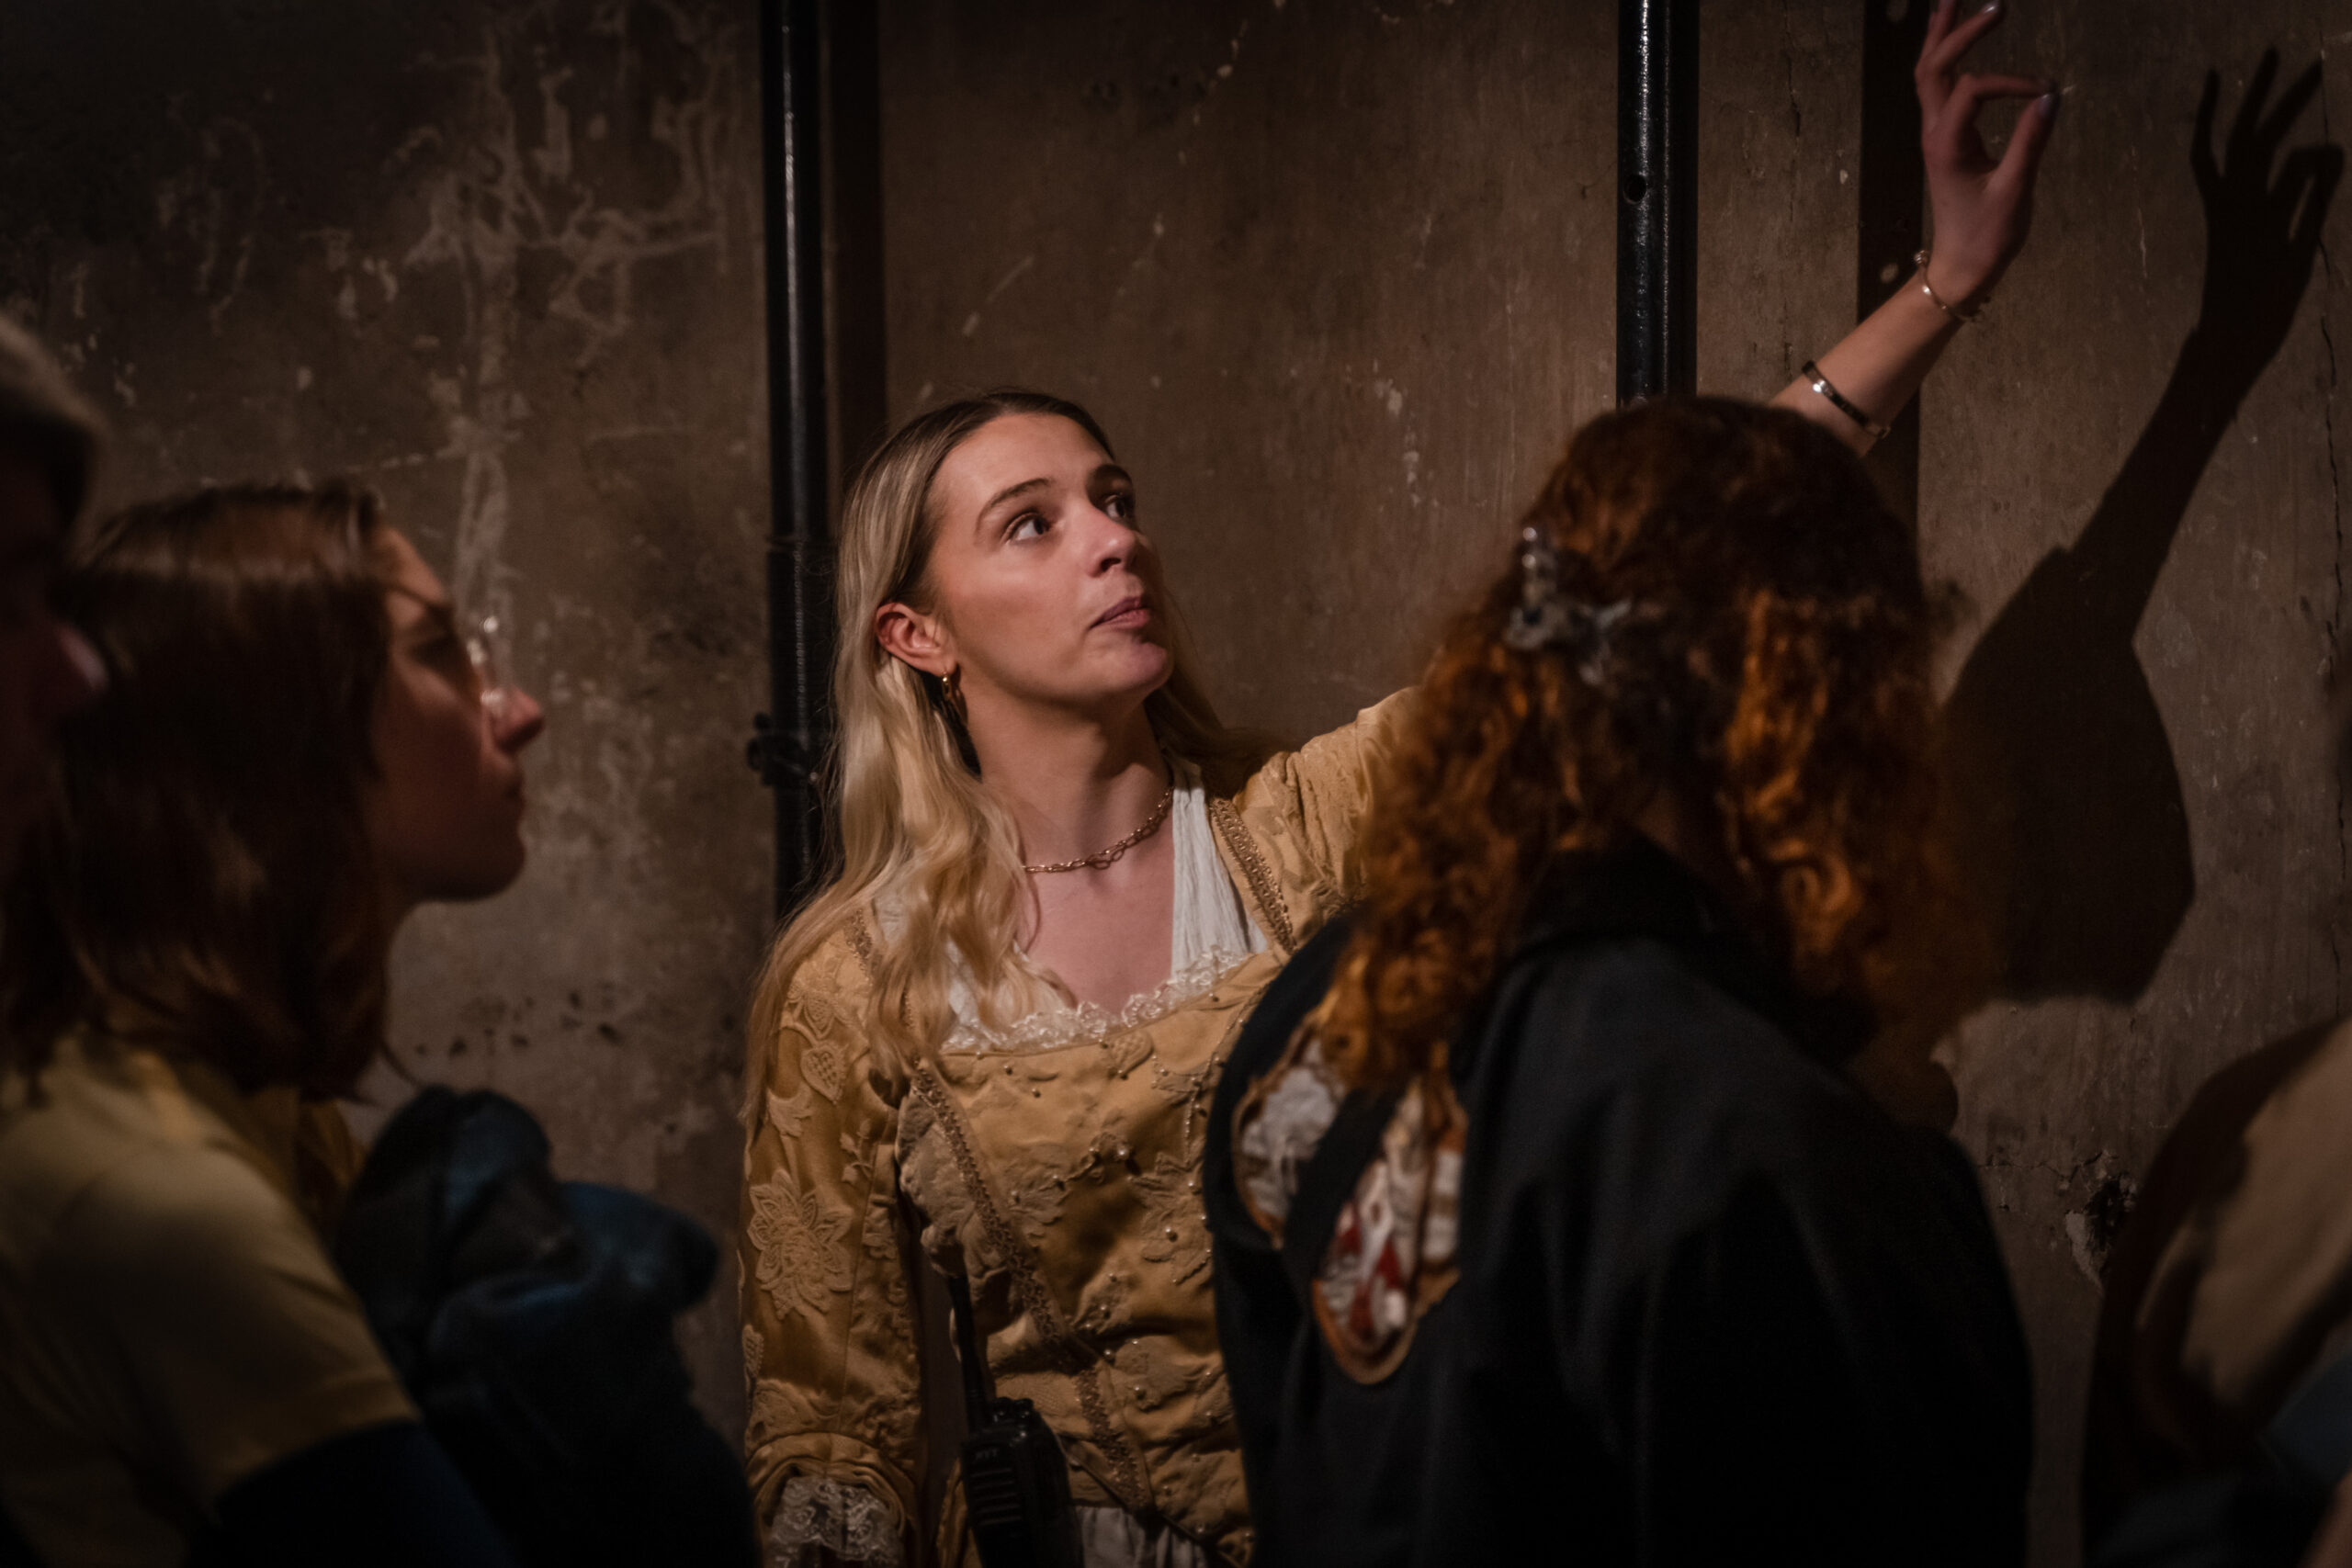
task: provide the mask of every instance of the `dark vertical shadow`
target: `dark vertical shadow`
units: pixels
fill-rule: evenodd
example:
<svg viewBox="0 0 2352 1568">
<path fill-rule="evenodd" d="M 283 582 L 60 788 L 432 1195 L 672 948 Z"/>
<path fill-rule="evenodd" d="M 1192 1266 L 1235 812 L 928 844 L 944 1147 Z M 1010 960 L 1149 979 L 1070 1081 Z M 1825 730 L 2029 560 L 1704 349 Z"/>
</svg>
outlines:
<svg viewBox="0 0 2352 1568">
<path fill-rule="evenodd" d="M 876 6 L 854 0 L 827 6 L 825 92 L 830 178 L 824 186 L 828 210 L 825 256 L 833 446 L 831 474 L 837 493 L 888 434 L 887 363 L 879 19 Z"/>
<path fill-rule="evenodd" d="M 1857 321 L 1865 319 L 1908 282 L 1914 256 L 1925 241 L 1926 175 L 1918 132 L 1920 114 L 1914 76 L 1935 0 L 1864 0 L 1860 131 L 1857 164 Z M 1890 509 L 1907 527 L 1917 528 L 1921 398 L 1913 398 L 1864 460 Z"/>
<path fill-rule="evenodd" d="M 2344 158 L 2333 144 L 2278 151 L 2320 86 L 2321 66 L 2314 62 L 2265 111 L 2278 68 L 2274 50 L 2256 69 L 2218 164 L 2211 146 L 2220 82 L 2208 73 L 2190 159 L 2206 214 L 2207 262 L 2200 311 L 2149 423 L 2079 538 L 2041 561 L 1973 650 L 1948 706 L 1963 865 L 1995 929 L 2001 995 L 2020 998 L 2081 994 L 2128 1001 L 2142 995 L 2195 896 L 2190 839 L 2173 750 L 2132 641 L 2189 502 L 2227 427 L 2285 339 L 2308 283 Z"/>
</svg>

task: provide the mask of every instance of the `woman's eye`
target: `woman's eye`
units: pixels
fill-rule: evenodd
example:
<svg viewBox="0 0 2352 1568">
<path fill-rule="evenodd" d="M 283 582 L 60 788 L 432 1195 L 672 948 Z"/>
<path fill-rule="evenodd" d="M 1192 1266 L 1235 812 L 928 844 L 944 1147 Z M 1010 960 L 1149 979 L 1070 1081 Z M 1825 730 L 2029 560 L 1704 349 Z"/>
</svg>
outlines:
<svg viewBox="0 0 2352 1568">
<path fill-rule="evenodd" d="M 1014 519 L 1008 527 L 1007 538 L 1016 540 L 1042 536 L 1047 525 L 1042 515 L 1035 513 L 1026 513 Z"/>
<path fill-rule="evenodd" d="M 1107 514 L 1121 522 L 1132 522 L 1135 511 L 1135 500 L 1132 494 L 1121 492 L 1110 496 L 1102 505 Z"/>
</svg>

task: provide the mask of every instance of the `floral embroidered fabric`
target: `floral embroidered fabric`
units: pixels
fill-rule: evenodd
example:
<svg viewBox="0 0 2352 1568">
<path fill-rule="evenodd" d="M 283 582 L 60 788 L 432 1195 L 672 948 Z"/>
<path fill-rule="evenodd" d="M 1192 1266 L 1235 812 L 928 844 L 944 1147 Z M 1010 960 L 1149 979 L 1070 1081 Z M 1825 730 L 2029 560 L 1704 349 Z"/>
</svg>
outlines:
<svg viewBox="0 0 2352 1568">
<path fill-rule="evenodd" d="M 1347 1089 L 1325 1063 L 1318 1043 L 1308 1035 L 1295 1050 L 1295 1057 L 1271 1076 L 1243 1112 L 1236 1141 L 1236 1175 L 1253 1214 L 1279 1247 L 1302 1172 L 1339 1112 Z"/>
<path fill-rule="evenodd" d="M 763 1113 L 747 1151 L 741 1277 L 747 1358 L 755 1358 L 747 1448 L 753 1490 L 780 1551 L 894 1531 L 902 1559 L 928 1555 L 918 1530 L 955 1562 L 958 1503 L 951 1489 L 944 1518 L 928 1517 L 926 1472 L 955 1460 L 926 1441 L 914 1267 L 964 1274 L 999 1393 L 1035 1401 L 1069 1457 L 1074 1500 L 1109 1531 L 1119 1518 L 1154 1521 L 1145 1548 L 1106 1548 L 1111 1562 L 1245 1561 L 1251 1537 L 1230 1397 L 1216 1348 L 1199 1168 L 1208 1106 L 1227 1049 L 1286 952 L 1352 896 L 1356 827 L 1399 708 L 1393 705 L 1260 767 L 1234 793 L 1215 795 L 1182 774 L 1170 821 L 1178 863 L 1168 980 L 1114 1011 L 1056 1006 L 991 1034 L 966 1024 L 910 1082 L 880 1069 L 865 1045 L 876 942 L 888 941 L 888 913 L 828 942 L 795 978 L 759 1101 Z"/>
<path fill-rule="evenodd" d="M 1316 1272 L 1313 1314 L 1335 1361 L 1358 1382 L 1376 1382 L 1392 1373 L 1409 1348 L 1413 1328 L 1456 1279 L 1456 1247 L 1464 1118 L 1446 1079 L 1417 1080 L 1402 1091 L 1378 1146 L 1342 1207 Z M 1312 1029 L 1302 1028 L 1273 1071 L 1253 1087 L 1237 1112 L 1234 1154 L 1236 1182 L 1254 1219 L 1280 1246 L 1304 1170 L 1337 1117 L 1348 1091 L 1327 1063 Z"/>
</svg>

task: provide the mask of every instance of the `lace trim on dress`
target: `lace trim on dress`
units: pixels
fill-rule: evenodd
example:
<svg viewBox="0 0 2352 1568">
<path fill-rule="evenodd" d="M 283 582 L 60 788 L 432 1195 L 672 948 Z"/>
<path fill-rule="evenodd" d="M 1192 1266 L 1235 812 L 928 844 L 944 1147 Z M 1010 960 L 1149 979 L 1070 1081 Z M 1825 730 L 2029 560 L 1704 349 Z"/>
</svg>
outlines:
<svg viewBox="0 0 2352 1568">
<path fill-rule="evenodd" d="M 1194 765 L 1177 758 L 1170 761 L 1175 792 L 1168 827 L 1175 855 L 1169 977 L 1114 1009 L 1054 998 L 1015 1021 L 997 1028 L 983 1022 L 975 984 L 959 950 L 951 953 L 948 1000 L 956 1022 L 940 1050 L 953 1054 L 1036 1052 L 1091 1041 L 1103 1044 L 1159 1020 L 1205 993 L 1268 944 L 1216 852 L 1216 837 L 1210 824 L 1210 803 Z M 903 923 L 899 908 L 888 897 L 876 900 L 874 916 L 886 935 L 894 935 Z M 871 936 L 855 921 L 851 935 L 870 979 L 876 966 Z"/>
<path fill-rule="evenodd" d="M 904 1551 L 895 1510 L 882 1497 L 862 1483 L 802 1474 L 786 1481 L 768 1534 L 768 1568 L 817 1568 L 820 1550 L 839 1562 L 865 1568 L 900 1568 Z"/>
<path fill-rule="evenodd" d="M 1112 1037 L 1147 1026 L 1204 994 L 1252 955 L 1216 946 L 1204 952 L 1159 987 L 1136 995 L 1115 1011 L 1090 1003 L 1051 1005 L 1003 1028 L 992 1029 L 974 1019 L 962 1019 L 941 1048 L 945 1052 L 976 1053 L 1043 1050 L 1090 1041 L 1106 1043 Z"/>
<path fill-rule="evenodd" d="M 1259 904 L 1258 914 L 1269 923 L 1271 933 L 1285 956 L 1295 951 L 1299 942 L 1280 893 L 1279 885 L 1261 849 L 1242 823 L 1238 809 L 1231 800 L 1220 797 L 1209 803 L 1206 810 L 1241 865 Z"/>
</svg>

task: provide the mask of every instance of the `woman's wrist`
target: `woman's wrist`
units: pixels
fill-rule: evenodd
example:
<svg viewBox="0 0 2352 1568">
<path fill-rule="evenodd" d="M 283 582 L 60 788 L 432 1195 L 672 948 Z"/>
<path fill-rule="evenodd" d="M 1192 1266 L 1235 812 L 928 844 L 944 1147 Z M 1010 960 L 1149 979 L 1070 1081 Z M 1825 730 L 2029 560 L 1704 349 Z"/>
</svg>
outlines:
<svg viewBox="0 0 2352 1568">
<path fill-rule="evenodd" d="M 1972 265 L 1962 258 L 1940 255 L 1930 246 L 1918 254 L 1917 265 L 1911 285 L 1948 313 L 1963 321 L 1973 319 L 1991 298 L 2001 269 Z"/>
<path fill-rule="evenodd" d="M 1934 273 L 1934 296 L 1925 285 L 1927 272 L 1917 265 L 1881 309 L 1889 329 L 1903 346 L 1902 355 L 1927 355 L 1926 364 L 1931 364 L 1950 340 L 1967 321 L 1938 302 L 1936 295 L 1950 302 L 1940 267 Z"/>
</svg>

